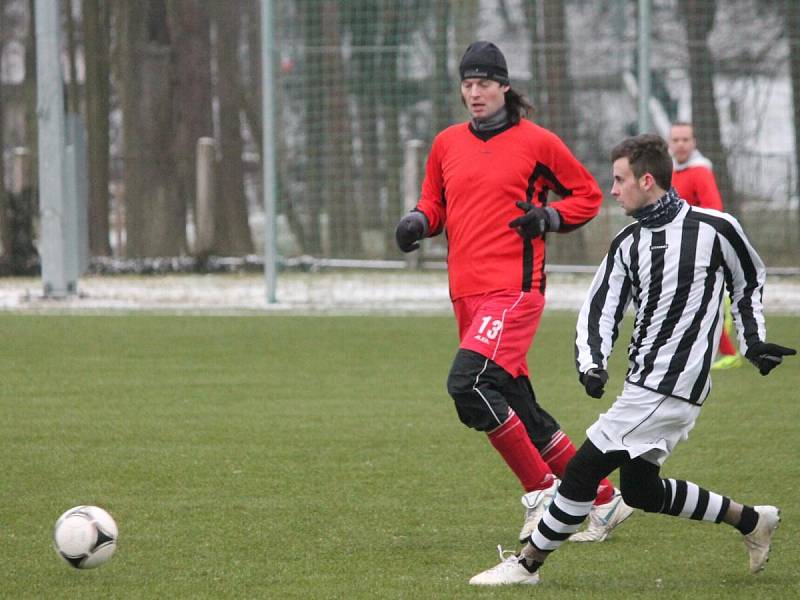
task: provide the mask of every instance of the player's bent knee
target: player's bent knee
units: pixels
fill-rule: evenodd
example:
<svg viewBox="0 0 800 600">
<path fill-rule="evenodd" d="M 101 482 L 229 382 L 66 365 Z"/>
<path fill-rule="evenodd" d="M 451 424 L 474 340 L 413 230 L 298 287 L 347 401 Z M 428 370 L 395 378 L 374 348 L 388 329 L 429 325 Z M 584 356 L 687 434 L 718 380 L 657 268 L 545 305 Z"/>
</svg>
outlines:
<svg viewBox="0 0 800 600">
<path fill-rule="evenodd" d="M 479 431 L 490 431 L 505 421 L 508 415 L 508 405 L 499 390 L 500 381 L 509 376 L 496 365 L 484 357 L 474 352 L 461 349 L 457 354 L 447 380 L 447 388 L 449 395 L 453 398 L 458 416 L 463 424 Z"/>
<path fill-rule="evenodd" d="M 620 489 L 625 503 L 632 507 L 648 512 L 656 513 L 661 511 L 664 500 L 664 487 L 661 479 L 658 474 L 658 467 L 642 460 L 642 464 L 630 464 L 620 469 Z"/>
<path fill-rule="evenodd" d="M 493 417 L 478 393 L 472 384 L 472 379 L 452 374 L 448 379 L 448 392 L 453 399 L 459 419 L 467 427 L 481 431 L 488 431 L 497 427 L 497 420 Z"/>
</svg>

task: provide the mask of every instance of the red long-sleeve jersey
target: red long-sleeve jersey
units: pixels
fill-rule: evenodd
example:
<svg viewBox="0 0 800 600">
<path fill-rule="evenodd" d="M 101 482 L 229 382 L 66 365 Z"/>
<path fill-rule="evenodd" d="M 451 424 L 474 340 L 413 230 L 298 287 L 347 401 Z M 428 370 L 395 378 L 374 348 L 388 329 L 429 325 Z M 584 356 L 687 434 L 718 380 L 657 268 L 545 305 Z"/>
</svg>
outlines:
<svg viewBox="0 0 800 600">
<path fill-rule="evenodd" d="M 677 191 L 679 196 L 687 201 L 690 205 L 722 211 L 724 206 L 712 171 L 704 166 L 692 166 L 687 168 L 673 170 L 672 185 Z"/>
<path fill-rule="evenodd" d="M 427 163 L 425 177 L 417 209 L 425 215 L 429 224 L 428 236 L 437 235 L 446 229 L 448 241 L 448 267 L 451 299 L 504 289 L 544 290 L 545 241 L 543 236 L 530 240 L 523 239 L 507 223 L 524 213 L 515 202 L 523 199 L 538 206 L 547 206 L 549 189 L 563 199 L 550 205 L 559 213 L 561 220 L 559 231 L 566 232 L 581 226 L 598 214 L 602 201 L 602 194 L 596 181 L 555 134 L 523 118 L 520 123 L 484 140 L 474 133 L 468 123 L 450 126 L 435 137 Z"/>
</svg>

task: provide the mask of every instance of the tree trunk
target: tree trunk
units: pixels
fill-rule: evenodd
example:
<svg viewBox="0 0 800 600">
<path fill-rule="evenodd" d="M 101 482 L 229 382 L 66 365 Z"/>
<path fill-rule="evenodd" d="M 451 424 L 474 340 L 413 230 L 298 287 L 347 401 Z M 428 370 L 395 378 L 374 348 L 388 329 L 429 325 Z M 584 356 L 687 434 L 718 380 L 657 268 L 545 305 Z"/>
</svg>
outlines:
<svg viewBox="0 0 800 600">
<path fill-rule="evenodd" d="M 350 86 L 357 101 L 358 135 L 361 143 L 360 154 L 362 165 L 360 204 L 366 229 L 379 230 L 384 227 L 380 202 L 381 183 L 383 179 L 380 172 L 379 160 L 380 154 L 378 126 L 379 126 L 378 107 L 379 100 L 377 91 L 380 86 L 381 74 L 378 69 L 379 55 L 371 49 L 381 46 L 382 42 L 380 31 L 380 8 L 376 2 L 369 0 L 351 6 L 351 11 L 348 15 L 353 38 L 354 53 L 353 58 L 355 65 L 350 82 Z"/>
<path fill-rule="evenodd" d="M 304 178 L 306 185 L 305 211 L 308 216 L 308 225 L 305 234 L 300 242 L 302 251 L 313 256 L 322 255 L 322 241 L 320 215 L 325 204 L 326 190 L 323 169 L 323 129 L 319 112 L 319 97 L 310 91 L 319 89 L 320 82 L 324 81 L 324 74 L 322 38 L 322 16 L 320 10 L 309 10 L 306 16 L 304 31 L 304 45 L 306 55 L 303 86 L 307 91 L 304 96 L 305 154 L 307 158 L 306 174 Z"/>
<path fill-rule="evenodd" d="M 541 105 L 541 90 L 542 86 L 541 75 L 540 62 L 542 55 L 542 50 L 539 39 L 539 4 L 538 0 L 523 0 L 523 7 L 525 18 L 527 35 L 531 43 L 529 57 L 529 65 L 530 79 L 528 87 L 528 91 L 530 99 L 535 109 L 539 109 Z"/>
<path fill-rule="evenodd" d="M 91 256 L 111 256 L 109 236 L 109 125 L 110 98 L 109 9 L 103 0 L 83 0 L 82 11 L 83 17 L 84 51 L 86 74 L 86 91 L 88 182 L 89 251 Z"/>
<path fill-rule="evenodd" d="M 10 235 L 8 209 L 7 191 L 5 185 L 5 159 L 4 155 L 5 143 L 4 127 L 5 123 L 5 104 L 3 99 L 4 91 L 3 81 L 0 77 L 0 241 L 2 253 L 0 260 L 8 260 L 10 253 Z M 5 0 L 0 0 L 0 60 L 4 54 L 5 40 L 4 18 L 5 12 Z"/>
<path fill-rule="evenodd" d="M 448 100 L 456 92 L 452 86 L 452 79 L 448 58 L 449 54 L 448 31 L 450 16 L 450 5 L 446 2 L 436 2 L 434 10 L 435 29 L 434 40 L 434 75 L 432 83 L 433 111 L 432 125 L 434 132 L 438 132 L 452 124 L 452 117 Z"/>
<path fill-rule="evenodd" d="M 171 0 L 168 4 L 170 30 L 172 34 L 172 60 L 175 76 L 174 113 L 176 118 L 174 143 L 176 199 L 177 206 L 185 213 L 191 205 L 197 229 L 195 153 L 198 139 L 202 137 L 213 137 L 210 20 L 207 3 L 203 0 Z"/>
<path fill-rule="evenodd" d="M 25 76 L 24 80 L 25 116 L 25 146 L 29 149 L 31 158 L 31 200 L 33 204 L 32 209 L 34 214 L 38 215 L 38 120 L 37 111 L 36 50 L 35 0 L 28 0 L 28 33 L 25 40 Z"/>
<path fill-rule="evenodd" d="M 790 75 L 793 101 L 793 115 L 795 150 L 796 196 L 800 197 L 800 3 L 793 0 L 786 0 L 786 14 L 785 27 L 789 48 Z"/>
<path fill-rule="evenodd" d="M 691 91 L 692 120 L 695 134 L 700 149 L 713 163 L 714 174 L 722 196 L 726 211 L 736 214 L 739 212 L 738 200 L 730 178 L 727 163 L 727 157 L 721 138 L 719 116 L 715 101 L 713 82 L 713 60 L 708 43 L 708 37 L 713 26 L 717 4 L 716 0 L 681 0 L 681 12 L 686 20 L 686 25 Z"/>
<path fill-rule="evenodd" d="M 164 0 L 148 0 L 144 2 L 132 2 L 119 5 L 123 12 L 121 37 L 122 67 L 121 81 L 122 91 L 126 212 L 127 255 L 135 257 L 176 256 L 186 251 L 185 214 L 176 199 L 175 186 L 175 166 L 173 150 L 174 131 L 171 53 Z"/>
<path fill-rule="evenodd" d="M 572 87 L 569 72 L 569 52 L 568 39 L 564 34 L 567 28 L 564 3 L 560 0 L 544 0 L 543 7 L 545 78 L 543 84 L 546 89 L 547 98 L 544 108 L 544 116 L 545 126 L 552 130 L 570 146 L 574 145 L 577 138 L 577 122 L 572 102 Z"/>
<path fill-rule="evenodd" d="M 217 96 L 219 104 L 219 135 L 218 150 L 220 154 L 217 183 L 217 209 L 215 213 L 215 249 L 219 254 L 235 256 L 253 253 L 252 235 L 249 227 L 247 200 L 244 189 L 244 173 L 242 159 L 243 145 L 240 116 L 243 103 L 239 93 L 241 86 L 241 67 L 238 53 L 241 30 L 241 22 L 238 3 L 232 7 L 229 3 L 214 2 L 209 4 L 217 32 L 215 52 L 217 67 Z"/>
<path fill-rule="evenodd" d="M 359 211 L 353 200 L 352 138 L 345 83 L 345 75 L 343 59 L 341 54 L 342 40 L 338 0 L 325 0 L 322 4 L 322 39 L 326 50 L 323 55 L 324 71 L 329 85 L 322 96 L 323 111 L 322 121 L 325 132 L 324 154 L 326 182 L 329 191 L 327 210 L 332 255 L 342 257 L 359 256 L 362 252 L 360 218 Z"/>
<path fill-rule="evenodd" d="M 379 70 L 385 83 L 380 89 L 380 105 L 383 111 L 383 118 L 385 130 L 385 143 L 387 159 L 387 167 L 386 182 L 390 227 L 385 228 L 385 244 L 387 248 L 395 248 L 394 223 L 401 218 L 405 210 L 402 188 L 403 152 L 400 131 L 400 114 L 397 95 L 398 67 L 398 49 L 403 38 L 404 25 L 391 18 L 393 8 L 391 3 L 383 7 L 384 12 L 383 19 L 387 21 L 386 50 L 380 55 Z"/>
</svg>

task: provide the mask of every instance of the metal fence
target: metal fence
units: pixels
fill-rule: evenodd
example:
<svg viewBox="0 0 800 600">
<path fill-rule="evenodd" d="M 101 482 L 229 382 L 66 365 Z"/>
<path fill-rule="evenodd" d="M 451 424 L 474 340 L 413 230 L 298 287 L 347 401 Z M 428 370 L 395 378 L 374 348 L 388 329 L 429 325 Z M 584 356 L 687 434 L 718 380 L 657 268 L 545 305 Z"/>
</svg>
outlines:
<svg viewBox="0 0 800 600">
<path fill-rule="evenodd" d="M 285 266 L 314 264 L 392 266 L 403 258 L 393 245 L 394 225 L 418 194 L 420 168 L 434 135 L 447 125 L 467 119 L 458 91 L 457 63 L 469 41 L 493 40 L 507 56 L 512 86 L 527 95 L 537 110 L 533 118 L 562 137 L 608 192 L 610 185 L 609 151 L 620 139 L 644 129 L 666 135 L 671 121 L 692 121 L 701 151 L 712 161 L 727 209 L 739 217 L 769 266 L 791 268 L 800 265 L 800 212 L 798 206 L 797 106 L 800 101 L 800 3 L 790 0 L 435 0 L 234 0 L 224 3 L 182 0 L 63 1 L 75 37 L 61 43 L 77 67 L 65 76 L 68 99 L 75 109 L 86 113 L 90 98 L 86 67 L 96 49 L 84 25 L 98 5 L 108 12 L 104 57 L 110 60 L 108 122 L 108 193 L 101 210 L 90 211 L 89 236 L 94 261 L 162 256 L 164 251 L 205 261 L 212 255 L 263 254 L 266 236 L 275 237 L 280 260 Z M 32 3 L 21 0 L 0 0 L 2 55 L 2 130 L 6 187 L 2 236 L 5 259 L 13 246 L 14 222 L 29 228 L 40 246 L 37 218 L 20 219 L 6 213 L 18 204 L 11 164 L 32 106 L 24 90 L 27 38 L 31 30 L 25 15 Z M 571 236 L 553 236 L 548 255 L 550 264 L 594 265 L 626 219 L 609 199 L 595 220 Z M 183 139 L 188 131 L 214 138 L 217 158 L 215 243 L 198 244 L 198 230 L 208 231 L 208 223 L 200 223 L 193 170 L 195 141 L 150 149 L 148 139 Z M 276 226 L 265 223 L 261 161 L 264 140 L 275 150 Z M 263 91 L 275 109 L 275 135 L 261 140 Z M 427 261 L 441 261 L 447 250 L 442 235 L 423 247 Z M 260 61 L 262 40 L 274 62 L 274 82 L 263 82 Z M 131 60 L 143 60 L 144 85 L 126 84 Z M 269 32 L 259 24 L 261 2 L 268 2 L 275 21 Z M 160 244 L 135 229 L 166 232 L 172 244 Z M 197 116 L 199 105 L 205 129 L 186 127 L 187 113 Z M 241 211 L 246 229 L 243 234 L 225 220 Z M 150 126 L 157 130 L 132 150 L 131 140 Z M 149 162 L 157 176 L 138 173 Z M 87 117 L 90 148 L 94 121 Z M 147 28 L 133 27 L 146 16 Z"/>
</svg>

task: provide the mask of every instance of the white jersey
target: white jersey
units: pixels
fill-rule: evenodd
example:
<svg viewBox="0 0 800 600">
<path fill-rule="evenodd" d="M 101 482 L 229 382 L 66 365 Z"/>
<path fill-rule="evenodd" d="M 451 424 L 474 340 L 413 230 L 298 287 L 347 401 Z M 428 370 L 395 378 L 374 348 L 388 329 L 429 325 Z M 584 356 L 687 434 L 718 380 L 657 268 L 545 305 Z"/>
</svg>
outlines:
<svg viewBox="0 0 800 600">
<path fill-rule="evenodd" d="M 729 291 L 742 355 L 753 344 L 766 339 L 762 301 L 765 267 L 734 217 L 714 210 L 691 207 L 683 201 L 680 211 L 670 223 L 650 229 L 633 222 L 614 238 L 607 255 L 599 267 L 579 316 L 576 335 L 576 365 L 581 374 L 591 368 L 606 368 L 626 308 L 632 299 L 635 309 L 635 323 L 628 350 L 629 365 L 626 382 L 695 404 L 702 404 L 710 390 L 709 370 L 718 346 L 723 322 L 722 297 L 726 286 Z"/>
</svg>

